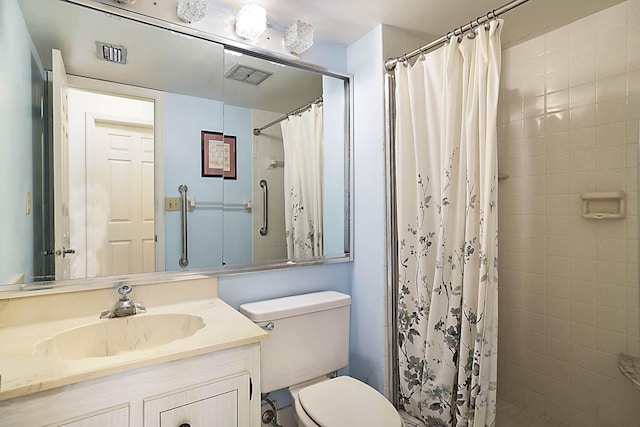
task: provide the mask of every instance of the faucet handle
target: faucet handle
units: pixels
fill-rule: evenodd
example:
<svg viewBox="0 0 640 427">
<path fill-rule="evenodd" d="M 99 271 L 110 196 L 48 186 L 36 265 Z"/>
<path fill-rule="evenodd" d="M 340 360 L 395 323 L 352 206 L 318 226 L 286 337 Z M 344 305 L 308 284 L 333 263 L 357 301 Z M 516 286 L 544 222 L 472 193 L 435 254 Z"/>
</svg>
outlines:
<svg viewBox="0 0 640 427">
<path fill-rule="evenodd" d="M 120 296 L 120 300 L 125 300 L 129 299 L 130 294 L 134 291 L 133 290 L 131 286 L 127 284 L 124 284 L 119 287 L 117 291 Z"/>
</svg>

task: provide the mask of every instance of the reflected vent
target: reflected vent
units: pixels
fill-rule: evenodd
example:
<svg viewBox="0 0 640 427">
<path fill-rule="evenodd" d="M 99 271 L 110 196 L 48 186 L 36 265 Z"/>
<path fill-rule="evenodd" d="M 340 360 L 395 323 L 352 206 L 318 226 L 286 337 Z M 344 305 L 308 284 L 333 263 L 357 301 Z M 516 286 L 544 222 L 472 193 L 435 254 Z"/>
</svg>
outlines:
<svg viewBox="0 0 640 427">
<path fill-rule="evenodd" d="M 242 82 L 253 85 L 258 85 L 273 74 L 271 73 L 256 69 L 239 64 L 237 64 L 226 73 L 224 77 Z"/>
<path fill-rule="evenodd" d="M 97 56 L 100 59 L 121 64 L 126 64 L 127 56 L 127 50 L 124 46 L 114 45 L 96 41 Z"/>
</svg>

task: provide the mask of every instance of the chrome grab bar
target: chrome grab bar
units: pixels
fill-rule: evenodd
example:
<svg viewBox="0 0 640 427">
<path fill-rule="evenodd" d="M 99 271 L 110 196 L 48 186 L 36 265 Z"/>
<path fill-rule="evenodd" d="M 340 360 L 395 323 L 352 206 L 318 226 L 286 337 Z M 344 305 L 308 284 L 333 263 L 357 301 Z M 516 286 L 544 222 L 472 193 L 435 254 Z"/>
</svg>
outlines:
<svg viewBox="0 0 640 427">
<path fill-rule="evenodd" d="M 267 181 L 263 179 L 264 180 L 260 180 L 259 184 L 263 191 L 263 225 L 259 231 L 261 236 L 265 236 L 268 232 L 268 188 Z"/>
<path fill-rule="evenodd" d="M 179 261 L 179 265 L 183 268 L 187 266 L 189 262 L 188 258 L 187 239 L 188 226 L 187 225 L 187 195 L 188 189 L 187 185 L 179 185 L 178 190 L 181 194 L 181 204 L 182 236 L 182 255 Z"/>
</svg>

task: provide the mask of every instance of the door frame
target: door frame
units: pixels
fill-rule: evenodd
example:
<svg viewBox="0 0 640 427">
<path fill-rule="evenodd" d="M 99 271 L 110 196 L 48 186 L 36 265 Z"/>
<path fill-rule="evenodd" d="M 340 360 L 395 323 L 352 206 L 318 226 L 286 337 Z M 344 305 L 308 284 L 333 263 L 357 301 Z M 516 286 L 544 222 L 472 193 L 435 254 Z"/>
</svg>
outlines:
<svg viewBox="0 0 640 427">
<path fill-rule="evenodd" d="M 72 75 L 68 75 L 69 87 L 74 89 L 154 102 L 154 168 L 155 172 L 154 181 L 154 195 L 155 201 L 154 206 L 156 243 L 155 248 L 155 272 L 165 272 L 165 250 L 166 246 L 164 209 L 165 181 L 165 166 L 164 162 L 165 152 L 164 125 L 164 95 L 161 91 L 82 77 Z"/>
</svg>

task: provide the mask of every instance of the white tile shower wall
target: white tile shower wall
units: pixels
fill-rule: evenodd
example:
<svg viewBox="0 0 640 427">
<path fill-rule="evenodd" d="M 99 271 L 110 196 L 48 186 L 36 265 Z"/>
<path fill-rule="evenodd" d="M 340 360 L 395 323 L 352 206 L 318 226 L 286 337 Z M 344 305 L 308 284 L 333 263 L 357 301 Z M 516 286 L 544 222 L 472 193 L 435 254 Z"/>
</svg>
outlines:
<svg viewBox="0 0 640 427">
<path fill-rule="evenodd" d="M 638 199 L 638 119 L 640 108 L 640 0 L 630 0 L 504 51 L 502 73 L 499 137 L 499 168 L 510 178 L 499 182 L 500 270 L 499 392 L 572 426 L 606 425 L 617 426 L 638 425 L 640 418 L 640 392 L 617 371 L 617 355 L 621 352 L 640 356 L 638 293 Z M 627 219 L 595 221 L 581 218 L 580 192 L 625 191 L 627 196 Z"/>
<path fill-rule="evenodd" d="M 271 260 L 281 260 L 287 258 L 284 215 L 284 167 L 279 167 L 268 169 L 268 160 L 284 161 L 284 150 L 282 140 L 282 135 L 279 123 L 265 130 L 258 136 L 253 136 L 253 201 L 252 205 L 253 221 L 253 262 L 265 262 Z M 266 236 L 260 235 L 259 230 L 263 225 L 263 190 L 258 184 L 264 178 L 268 184 L 268 232 Z M 253 110 L 253 127 L 257 128 L 281 116 L 281 114 L 257 110 Z"/>
</svg>

